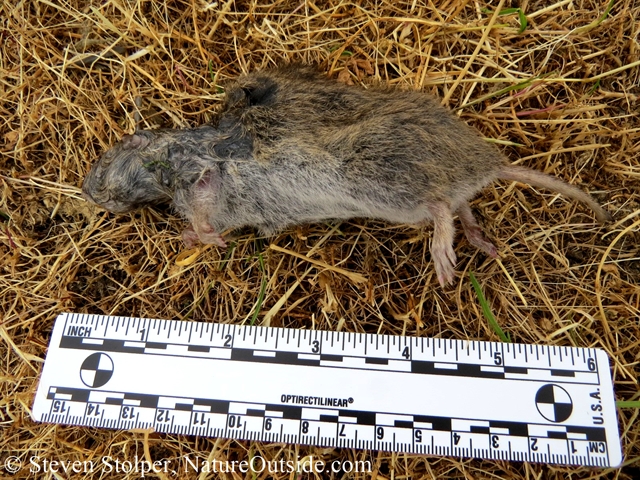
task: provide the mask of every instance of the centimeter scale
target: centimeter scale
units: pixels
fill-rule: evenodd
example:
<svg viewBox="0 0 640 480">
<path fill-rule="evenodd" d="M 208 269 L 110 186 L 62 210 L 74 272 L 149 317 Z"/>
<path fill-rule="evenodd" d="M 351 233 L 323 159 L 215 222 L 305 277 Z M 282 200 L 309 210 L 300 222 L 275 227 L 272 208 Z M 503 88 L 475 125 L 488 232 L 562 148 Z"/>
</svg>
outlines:
<svg viewBox="0 0 640 480">
<path fill-rule="evenodd" d="M 74 314 L 62 314 L 57 318 L 33 409 L 33 416 L 36 421 L 120 429 L 153 429 L 159 432 L 424 454 L 607 467 L 620 465 L 622 459 L 609 362 L 604 350 L 394 336 Z"/>
</svg>

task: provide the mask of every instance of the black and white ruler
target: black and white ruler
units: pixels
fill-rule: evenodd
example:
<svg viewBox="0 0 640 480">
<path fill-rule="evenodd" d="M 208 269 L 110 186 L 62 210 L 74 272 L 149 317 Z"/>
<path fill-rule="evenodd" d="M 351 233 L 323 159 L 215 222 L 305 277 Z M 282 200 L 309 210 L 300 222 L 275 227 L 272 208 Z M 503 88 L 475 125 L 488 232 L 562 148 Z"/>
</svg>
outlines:
<svg viewBox="0 0 640 480">
<path fill-rule="evenodd" d="M 622 457 L 608 357 L 603 350 L 393 336 L 74 314 L 62 314 L 57 318 L 33 409 L 36 421 L 121 429 L 153 429 L 160 432 L 413 453 L 606 467 L 620 465 Z"/>
</svg>

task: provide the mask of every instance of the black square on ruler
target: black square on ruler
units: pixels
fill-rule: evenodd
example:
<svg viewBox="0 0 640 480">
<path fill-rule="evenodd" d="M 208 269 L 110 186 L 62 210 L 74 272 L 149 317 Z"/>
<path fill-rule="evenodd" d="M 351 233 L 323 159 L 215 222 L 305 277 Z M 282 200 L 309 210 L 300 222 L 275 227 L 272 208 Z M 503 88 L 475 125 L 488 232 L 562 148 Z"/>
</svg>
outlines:
<svg viewBox="0 0 640 480">
<path fill-rule="evenodd" d="M 553 388 L 541 388 L 538 392 L 536 396 L 536 403 L 546 403 L 551 404 L 555 403 L 555 400 Z"/>
</svg>

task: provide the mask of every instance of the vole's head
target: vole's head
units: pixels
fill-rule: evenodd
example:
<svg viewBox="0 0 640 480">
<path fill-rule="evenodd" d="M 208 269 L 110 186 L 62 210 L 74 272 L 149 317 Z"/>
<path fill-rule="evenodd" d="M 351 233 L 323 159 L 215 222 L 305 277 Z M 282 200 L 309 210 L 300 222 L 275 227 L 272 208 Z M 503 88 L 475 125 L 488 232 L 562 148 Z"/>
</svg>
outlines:
<svg viewBox="0 0 640 480">
<path fill-rule="evenodd" d="M 168 202 L 171 198 L 173 177 L 168 159 L 168 143 L 163 132 L 141 131 L 133 135 L 127 135 L 117 144 L 106 152 L 93 167 L 85 179 L 82 187 L 83 197 L 113 213 L 124 213 L 148 206 Z"/>
</svg>

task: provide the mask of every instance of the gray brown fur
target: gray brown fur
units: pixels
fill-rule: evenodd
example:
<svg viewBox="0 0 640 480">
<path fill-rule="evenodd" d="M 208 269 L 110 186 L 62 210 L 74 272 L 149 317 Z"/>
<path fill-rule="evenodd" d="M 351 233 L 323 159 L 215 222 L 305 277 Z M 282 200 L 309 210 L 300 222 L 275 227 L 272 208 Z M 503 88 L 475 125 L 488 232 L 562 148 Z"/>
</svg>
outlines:
<svg viewBox="0 0 640 480">
<path fill-rule="evenodd" d="M 113 212 L 120 213 L 171 200 L 177 210 L 192 223 L 182 236 L 188 245 L 198 241 L 225 246 L 220 232 L 252 225 L 268 236 L 291 225 L 327 220 L 365 217 L 410 224 L 435 223 L 431 250 L 439 281 L 443 285 L 453 281 L 455 264 L 453 214 L 457 212 L 469 242 L 494 257 L 497 249 L 483 235 L 470 210 L 468 201 L 488 184 L 499 178 L 521 181 L 557 191 L 588 204 L 602 223 L 611 217 L 591 196 L 564 182 L 534 170 L 510 165 L 497 149 L 480 138 L 476 132 L 424 93 L 374 88 L 368 90 L 339 84 L 306 67 L 293 66 L 247 74 L 228 86 L 225 104 L 214 125 L 185 130 L 144 131 L 125 138 L 102 157 L 86 178 L 82 189 L 88 199 Z"/>
</svg>

